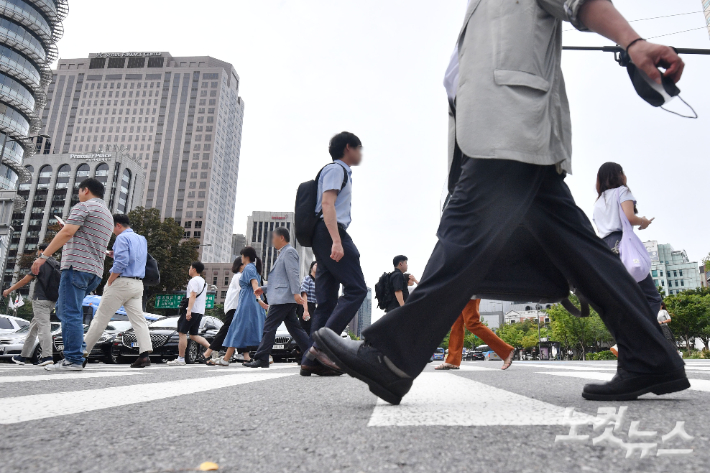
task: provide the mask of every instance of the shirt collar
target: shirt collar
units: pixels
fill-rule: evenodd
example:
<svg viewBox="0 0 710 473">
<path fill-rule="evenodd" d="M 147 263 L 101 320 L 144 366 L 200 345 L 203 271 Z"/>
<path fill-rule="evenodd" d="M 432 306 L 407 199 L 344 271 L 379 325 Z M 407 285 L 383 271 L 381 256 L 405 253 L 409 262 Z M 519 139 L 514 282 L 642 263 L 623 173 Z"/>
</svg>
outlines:
<svg viewBox="0 0 710 473">
<path fill-rule="evenodd" d="M 352 171 L 350 166 L 345 163 L 341 160 L 337 160 L 334 162 L 336 162 L 343 166 L 347 172 L 350 176 L 352 175 Z"/>
<path fill-rule="evenodd" d="M 278 254 L 280 255 L 282 251 L 290 247 L 291 246 L 290 243 L 287 243 L 286 245 L 279 250 L 278 249 Z"/>
<path fill-rule="evenodd" d="M 133 233 L 133 230 L 130 228 L 126 228 L 122 233 L 130 232 Z"/>
</svg>

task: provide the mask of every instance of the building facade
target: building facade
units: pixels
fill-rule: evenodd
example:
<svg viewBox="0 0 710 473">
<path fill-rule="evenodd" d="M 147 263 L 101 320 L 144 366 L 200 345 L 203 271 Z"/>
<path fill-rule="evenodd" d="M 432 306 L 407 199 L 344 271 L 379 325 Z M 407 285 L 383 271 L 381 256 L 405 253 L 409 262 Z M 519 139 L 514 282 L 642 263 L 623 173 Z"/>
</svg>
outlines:
<svg viewBox="0 0 710 473">
<path fill-rule="evenodd" d="M 372 313 L 372 289 L 368 287 L 366 297 L 363 302 L 356 315 L 348 325 L 347 330 L 359 338 L 362 338 L 362 332 L 371 325 Z"/>
<path fill-rule="evenodd" d="M 648 241 L 644 243 L 651 260 L 651 274 L 657 287 L 660 287 L 668 295 L 674 295 L 685 290 L 696 289 L 702 287 L 698 262 L 690 262 L 685 250 L 674 250 L 670 244 L 660 244 L 656 241 Z"/>
<path fill-rule="evenodd" d="M 200 240 L 201 259 L 205 262 L 225 262 L 231 259 L 231 240 L 237 188 L 244 104 L 239 95 L 239 76 L 231 64 L 207 56 L 191 57 L 174 57 L 166 52 L 91 53 L 88 58 L 60 59 L 53 75 L 43 116 L 45 124 L 43 131 L 52 138 L 37 144 L 44 152 L 54 154 L 83 153 L 100 153 L 118 148 L 124 149 L 139 162 L 147 178 L 141 205 L 160 210 L 162 218 L 172 217 L 184 227 L 186 237 Z"/>
<path fill-rule="evenodd" d="M 242 249 L 247 246 L 247 242 L 246 235 L 242 234 L 232 234 L 232 245 L 231 249 L 232 255 L 232 262 L 238 256 L 239 256 Z"/>
<path fill-rule="evenodd" d="M 220 304 L 224 304 L 229 286 L 232 278 L 235 275 L 231 272 L 232 264 L 231 262 L 229 263 L 206 263 L 204 272 L 203 273 L 206 283 L 210 285 L 216 286 L 215 305 Z"/>
<path fill-rule="evenodd" d="M 2 147 L 0 154 L 0 268 L 5 272 L 11 231 L 10 221 L 14 210 L 22 209 L 27 203 L 16 197 L 15 191 L 18 182 L 27 182 L 29 177 L 22 163 L 24 157 L 28 157 L 35 153 L 35 145 L 26 137 L 36 134 L 41 128 L 40 116 L 46 102 L 46 89 L 52 77 L 49 65 L 59 57 L 56 44 L 63 34 L 62 22 L 68 12 L 67 0 L 8 0 L 0 2 L 0 140 Z"/>
<path fill-rule="evenodd" d="M 291 235 L 291 243 L 297 250 L 299 254 L 300 266 L 299 276 L 301 281 L 307 275 L 310 265 L 314 258 L 311 248 L 301 246 L 296 240 L 294 230 L 294 222 L 295 214 L 292 212 L 278 212 L 256 211 L 248 217 L 247 224 L 247 235 L 246 233 L 247 246 L 253 247 L 262 261 L 264 269 L 263 277 L 268 281 L 268 273 L 273 264 L 278 256 L 276 249 L 271 244 L 271 234 L 275 228 L 282 227 L 286 227 Z"/>
<path fill-rule="evenodd" d="M 24 160 L 25 168 L 31 180 L 20 184 L 16 194 L 28 203 L 25 208 L 14 211 L 12 215 L 12 232 L 3 284 L 7 286 L 20 275 L 20 259 L 22 255 L 33 255 L 37 249 L 37 245 L 45 240 L 47 228 L 57 224 L 56 216 L 66 218 L 74 205 L 79 202 L 78 195 L 78 187 L 81 181 L 90 177 L 97 179 L 105 186 L 104 200 L 112 213 L 127 213 L 135 207 L 140 205 L 144 188 L 144 176 L 141 164 L 126 153 L 107 153 L 67 154 L 37 154 Z"/>
</svg>

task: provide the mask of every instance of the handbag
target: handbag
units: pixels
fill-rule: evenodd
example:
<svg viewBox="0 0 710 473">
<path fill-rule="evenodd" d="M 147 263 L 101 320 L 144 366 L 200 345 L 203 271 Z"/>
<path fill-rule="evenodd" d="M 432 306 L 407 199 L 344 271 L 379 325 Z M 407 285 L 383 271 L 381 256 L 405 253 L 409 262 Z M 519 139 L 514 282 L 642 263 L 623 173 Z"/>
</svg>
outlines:
<svg viewBox="0 0 710 473">
<path fill-rule="evenodd" d="M 640 239 L 634 232 L 633 228 L 625 214 L 621 205 L 620 198 L 620 188 L 617 188 L 617 200 L 619 207 L 619 216 L 622 224 L 623 234 L 618 246 L 620 258 L 627 270 L 637 282 L 643 281 L 650 274 L 651 266 L 651 261 L 647 251 L 644 245 Z"/>
</svg>

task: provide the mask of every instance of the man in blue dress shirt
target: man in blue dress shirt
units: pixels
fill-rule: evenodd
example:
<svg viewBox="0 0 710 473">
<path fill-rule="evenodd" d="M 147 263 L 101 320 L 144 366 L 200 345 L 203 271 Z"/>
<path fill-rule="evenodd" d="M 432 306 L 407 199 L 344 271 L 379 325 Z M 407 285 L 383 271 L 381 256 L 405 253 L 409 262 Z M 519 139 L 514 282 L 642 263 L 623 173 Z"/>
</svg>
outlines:
<svg viewBox="0 0 710 473">
<path fill-rule="evenodd" d="M 352 167 L 359 165 L 362 159 L 362 144 L 357 136 L 348 132 L 342 132 L 332 138 L 329 145 L 329 152 L 334 162 L 322 170 L 318 183 L 318 197 L 315 212 L 322 217 L 315 230 L 312 248 L 318 264 L 315 283 L 318 305 L 312 318 L 311 330 L 315 331 L 323 327 L 327 327 L 340 334 L 356 314 L 367 294 L 367 290 L 360 262 L 360 253 L 347 231 L 351 221 L 352 179 Z M 338 367 L 314 344 L 304 356 L 301 368 L 301 374 L 307 376 L 314 374 L 327 376 L 339 373 Z M 343 287 L 342 295 L 338 297 L 341 283 Z"/>
<path fill-rule="evenodd" d="M 100 304 L 88 331 L 85 337 L 86 348 L 85 357 L 90 353 L 93 347 L 118 309 L 123 305 L 135 333 L 140 355 L 131 367 L 138 368 L 145 367 L 150 365 L 149 355 L 152 351 L 152 344 L 148 327 L 142 309 L 143 281 L 147 257 L 147 240 L 133 231 L 130 227 L 129 216 L 122 214 L 113 215 L 114 223 L 113 232 L 116 236 L 113 249 L 109 254 L 114 260 L 107 283 L 104 289 Z"/>
</svg>

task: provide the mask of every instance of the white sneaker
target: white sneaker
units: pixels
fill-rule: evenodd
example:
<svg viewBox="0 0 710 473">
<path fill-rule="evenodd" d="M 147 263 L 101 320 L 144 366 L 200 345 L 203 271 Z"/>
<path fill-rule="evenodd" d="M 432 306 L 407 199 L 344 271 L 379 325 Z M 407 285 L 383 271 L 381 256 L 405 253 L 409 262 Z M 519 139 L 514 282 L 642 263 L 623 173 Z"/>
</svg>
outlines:
<svg viewBox="0 0 710 473">
<path fill-rule="evenodd" d="M 274 362 L 274 360 L 272 356 L 269 356 L 269 364 L 273 364 Z"/>
<path fill-rule="evenodd" d="M 83 371 L 83 366 L 69 362 L 65 360 L 58 361 L 59 362 L 45 366 L 44 369 L 48 371 Z"/>
<path fill-rule="evenodd" d="M 166 364 L 169 366 L 182 366 L 186 365 L 186 362 L 183 360 L 176 359 L 171 361 L 170 361 Z"/>
</svg>

